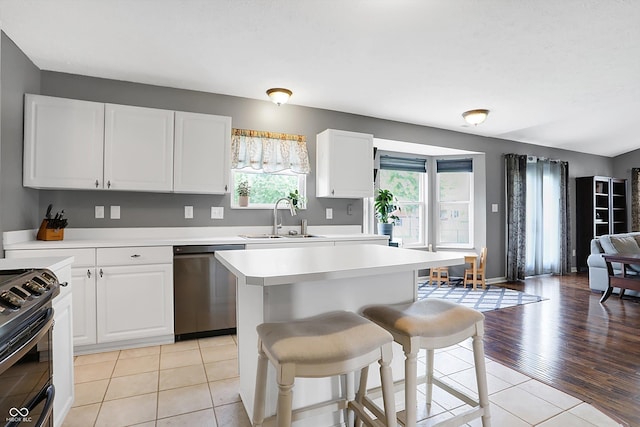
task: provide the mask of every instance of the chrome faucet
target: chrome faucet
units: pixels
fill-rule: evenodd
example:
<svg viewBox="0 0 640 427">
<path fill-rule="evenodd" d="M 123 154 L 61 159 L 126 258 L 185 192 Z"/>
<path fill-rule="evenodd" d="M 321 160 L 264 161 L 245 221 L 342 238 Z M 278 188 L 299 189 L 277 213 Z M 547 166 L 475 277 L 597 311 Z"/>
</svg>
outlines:
<svg viewBox="0 0 640 427">
<path fill-rule="evenodd" d="M 296 216 L 296 210 L 292 200 L 288 198 L 284 197 L 279 199 L 275 202 L 273 213 L 273 230 L 272 235 L 278 235 L 278 229 L 282 227 L 282 224 L 278 224 L 277 211 L 279 202 L 283 201 L 287 201 L 289 205 L 290 212 L 292 216 Z"/>
</svg>

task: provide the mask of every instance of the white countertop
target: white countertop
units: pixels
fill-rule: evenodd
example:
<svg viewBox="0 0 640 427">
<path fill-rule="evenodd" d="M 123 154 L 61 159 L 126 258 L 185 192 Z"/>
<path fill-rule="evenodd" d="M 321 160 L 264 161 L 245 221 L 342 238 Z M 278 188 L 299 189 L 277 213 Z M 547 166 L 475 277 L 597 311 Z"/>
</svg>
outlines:
<svg viewBox="0 0 640 427">
<path fill-rule="evenodd" d="M 0 270 L 24 269 L 37 268 L 45 268 L 54 271 L 62 268 L 73 263 L 74 259 L 73 257 L 36 257 L 32 258 L 14 258 L 8 259 L 6 258 L 0 259 Z"/>
<path fill-rule="evenodd" d="M 319 237 L 313 238 L 278 238 L 272 239 L 256 238 L 248 239 L 239 236 L 243 234 L 267 234 L 271 231 L 270 227 L 257 226 L 253 227 L 188 227 L 166 228 L 119 228 L 97 229 L 65 229 L 65 240 L 55 241 L 43 241 L 35 240 L 35 230 L 26 230 L 3 233 L 4 250 L 65 249 L 100 247 L 153 246 L 206 245 L 231 244 L 270 244 L 288 242 L 309 242 L 325 240 L 339 241 L 344 240 L 376 240 L 387 236 L 363 234 L 359 232 L 361 226 L 309 226 L 309 233 Z M 296 227 L 285 227 L 279 234 L 287 234 L 289 230 L 296 230 Z"/>
<path fill-rule="evenodd" d="M 235 275 L 242 278 L 250 285 L 268 286 L 305 281 L 335 279 L 422 269 L 438 266 L 446 266 L 464 264 L 464 254 L 452 252 L 430 252 L 377 245 L 363 245 L 293 248 L 278 248 L 238 251 L 220 251 L 215 254 L 216 258 Z"/>
</svg>

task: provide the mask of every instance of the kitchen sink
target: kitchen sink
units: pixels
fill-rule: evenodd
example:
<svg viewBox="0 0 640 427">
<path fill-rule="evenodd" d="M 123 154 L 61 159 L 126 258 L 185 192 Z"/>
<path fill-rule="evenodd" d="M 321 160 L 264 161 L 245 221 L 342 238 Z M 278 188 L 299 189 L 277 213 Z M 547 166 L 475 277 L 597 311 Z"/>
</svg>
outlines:
<svg viewBox="0 0 640 427">
<path fill-rule="evenodd" d="M 247 234 L 245 235 L 240 235 L 240 237 L 251 239 L 268 239 L 291 238 L 317 238 L 321 236 L 305 234 L 284 234 L 280 235 L 268 234 Z"/>
</svg>

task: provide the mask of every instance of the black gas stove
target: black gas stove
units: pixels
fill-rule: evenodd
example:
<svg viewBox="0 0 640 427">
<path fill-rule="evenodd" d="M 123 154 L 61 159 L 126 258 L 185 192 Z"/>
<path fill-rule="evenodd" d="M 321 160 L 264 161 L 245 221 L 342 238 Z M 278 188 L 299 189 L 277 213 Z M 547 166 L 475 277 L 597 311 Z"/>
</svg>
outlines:
<svg viewBox="0 0 640 427">
<path fill-rule="evenodd" d="M 52 358 L 52 345 L 53 315 L 52 300 L 59 292 L 59 282 L 54 273 L 46 269 L 25 269 L 21 270 L 0 270 L 0 385 L 0 425 L 38 427 L 51 426 L 53 422 L 52 413 L 55 390 L 52 380 L 53 365 Z"/>
</svg>

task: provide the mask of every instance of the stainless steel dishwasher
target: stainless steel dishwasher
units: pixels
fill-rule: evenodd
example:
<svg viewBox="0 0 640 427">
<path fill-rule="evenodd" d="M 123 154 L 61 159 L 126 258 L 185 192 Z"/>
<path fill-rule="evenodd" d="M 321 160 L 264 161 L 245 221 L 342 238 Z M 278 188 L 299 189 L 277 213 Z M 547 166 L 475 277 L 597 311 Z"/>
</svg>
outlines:
<svg viewBox="0 0 640 427">
<path fill-rule="evenodd" d="M 235 333 L 236 327 L 236 278 L 220 263 L 214 257 L 215 252 L 225 250 L 243 250 L 245 245 L 216 245 L 198 246 L 174 246 L 174 323 L 176 340 L 180 340 Z"/>
</svg>

